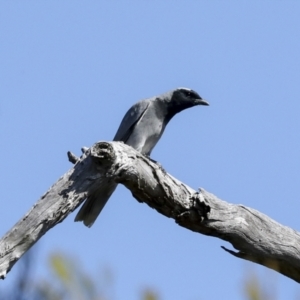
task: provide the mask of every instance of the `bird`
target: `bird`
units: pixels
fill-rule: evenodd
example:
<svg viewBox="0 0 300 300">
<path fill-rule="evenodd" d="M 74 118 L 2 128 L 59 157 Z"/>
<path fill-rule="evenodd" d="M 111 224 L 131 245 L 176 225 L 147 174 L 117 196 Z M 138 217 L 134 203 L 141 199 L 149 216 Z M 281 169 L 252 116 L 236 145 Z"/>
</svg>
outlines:
<svg viewBox="0 0 300 300">
<path fill-rule="evenodd" d="M 140 101 L 133 105 L 127 112 L 121 122 L 113 141 L 121 141 L 130 146 L 142 154 L 149 157 L 153 149 L 161 137 L 169 121 L 178 113 L 186 109 L 199 105 L 210 105 L 207 101 L 201 98 L 199 94 L 192 89 L 181 87 L 151 98 Z M 91 227 L 114 191 L 118 185 L 112 179 L 104 178 L 96 193 L 88 196 L 75 218 L 75 221 L 82 221 L 86 227 Z"/>
</svg>

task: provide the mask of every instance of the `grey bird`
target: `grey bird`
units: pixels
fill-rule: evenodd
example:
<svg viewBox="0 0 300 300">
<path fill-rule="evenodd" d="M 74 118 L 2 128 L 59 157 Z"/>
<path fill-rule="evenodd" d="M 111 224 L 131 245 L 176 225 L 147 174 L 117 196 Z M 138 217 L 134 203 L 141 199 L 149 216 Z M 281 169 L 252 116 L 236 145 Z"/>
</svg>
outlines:
<svg viewBox="0 0 300 300">
<path fill-rule="evenodd" d="M 188 108 L 198 105 L 210 105 L 206 101 L 201 98 L 197 92 L 187 88 L 179 88 L 158 96 L 140 101 L 132 106 L 125 115 L 113 140 L 116 141 L 122 141 L 126 144 L 131 146 L 144 155 L 150 156 L 151 152 L 161 137 L 169 121 L 178 113 Z M 91 227 L 117 186 L 116 183 L 108 178 L 104 178 L 96 193 L 88 197 L 75 218 L 75 221 L 82 221 L 87 227 Z"/>
</svg>

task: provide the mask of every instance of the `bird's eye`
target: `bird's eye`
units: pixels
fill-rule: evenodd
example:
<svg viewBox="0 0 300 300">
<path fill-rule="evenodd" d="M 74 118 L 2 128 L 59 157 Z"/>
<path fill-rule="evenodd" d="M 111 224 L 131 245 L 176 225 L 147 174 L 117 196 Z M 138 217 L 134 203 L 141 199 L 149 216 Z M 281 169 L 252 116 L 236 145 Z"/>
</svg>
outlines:
<svg viewBox="0 0 300 300">
<path fill-rule="evenodd" d="M 189 91 L 185 94 L 189 97 L 193 96 L 191 95 L 193 94 Z"/>
</svg>

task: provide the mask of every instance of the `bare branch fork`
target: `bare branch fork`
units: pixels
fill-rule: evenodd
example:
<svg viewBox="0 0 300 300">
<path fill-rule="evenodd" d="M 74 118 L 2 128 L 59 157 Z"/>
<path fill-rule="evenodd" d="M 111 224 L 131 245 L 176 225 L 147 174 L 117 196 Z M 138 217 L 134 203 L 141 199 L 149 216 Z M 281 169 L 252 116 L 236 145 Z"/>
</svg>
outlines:
<svg viewBox="0 0 300 300">
<path fill-rule="evenodd" d="M 197 192 L 165 172 L 162 167 L 128 146 L 118 142 L 99 142 L 89 149 L 83 149 L 83 155 L 79 160 L 75 155 L 68 153 L 70 161 L 76 164 L 66 173 L 45 193 L 31 209 L 0 241 L 0 277 L 3 279 L 20 257 L 50 229 L 57 224 L 61 222 L 83 202 L 87 196 L 97 192 L 97 188 L 101 185 L 103 178 L 109 177 L 113 180 L 126 186 L 139 202 L 144 202 L 165 216 L 172 218 L 181 226 L 196 232 L 222 239 L 231 243 L 238 252 L 221 247 L 234 256 L 260 264 L 272 269 L 300 283 L 300 234 L 294 230 L 278 223 L 267 216 L 253 209 L 240 205 L 233 205 L 219 199 L 203 189 Z"/>
</svg>

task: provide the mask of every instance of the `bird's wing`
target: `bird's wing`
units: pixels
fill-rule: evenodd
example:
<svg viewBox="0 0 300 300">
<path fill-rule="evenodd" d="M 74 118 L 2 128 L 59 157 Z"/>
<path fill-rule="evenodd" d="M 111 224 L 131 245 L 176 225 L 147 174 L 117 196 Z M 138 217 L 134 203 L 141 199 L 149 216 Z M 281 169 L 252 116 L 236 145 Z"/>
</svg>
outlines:
<svg viewBox="0 0 300 300">
<path fill-rule="evenodd" d="M 144 100 L 137 103 L 131 107 L 125 115 L 114 138 L 113 141 L 123 141 L 125 144 L 132 132 L 134 127 L 139 120 L 141 119 L 148 107 L 151 101 L 149 100 Z"/>
</svg>

